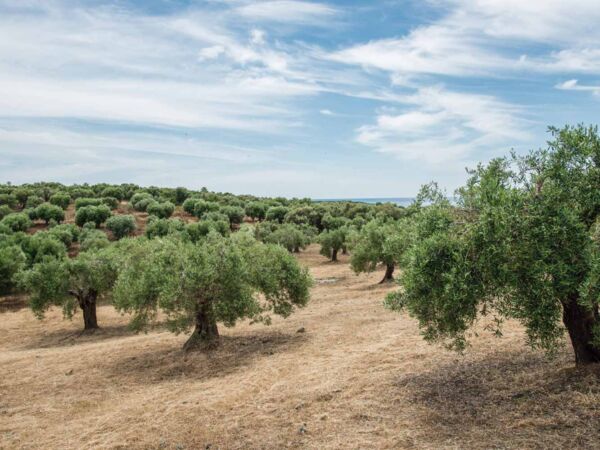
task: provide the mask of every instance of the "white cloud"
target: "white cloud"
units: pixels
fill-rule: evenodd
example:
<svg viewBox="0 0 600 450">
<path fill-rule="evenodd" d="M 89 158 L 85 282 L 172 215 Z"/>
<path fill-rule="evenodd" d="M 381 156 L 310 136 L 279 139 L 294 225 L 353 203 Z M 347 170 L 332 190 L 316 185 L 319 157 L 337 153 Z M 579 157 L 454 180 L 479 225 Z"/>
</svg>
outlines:
<svg viewBox="0 0 600 450">
<path fill-rule="evenodd" d="M 224 80 L 219 84 L 200 84 L 184 82 L 133 79 L 72 81 L 67 84 L 60 80 L 37 78 L 31 80 L 0 77 L 0 111 L 9 111 L 12 117 L 79 118 L 161 126 L 200 128 L 217 128 L 267 132 L 276 131 L 295 125 L 294 114 L 286 109 L 280 102 L 295 96 L 308 95 L 316 93 L 305 85 L 291 83 L 277 77 L 235 78 Z"/>
<path fill-rule="evenodd" d="M 157 126 L 236 129 L 245 131 L 280 132 L 299 123 L 301 112 L 290 106 L 297 96 L 314 96 L 321 88 L 308 77 L 304 79 L 298 78 L 290 67 L 294 56 L 266 45 L 264 32 L 256 29 L 243 33 L 231 32 L 225 25 L 227 19 L 209 11 L 203 14 L 193 11 L 168 16 L 145 16 L 115 9 L 80 9 L 58 4 L 49 14 L 40 9 L 34 14 L 0 14 L 0 28 L 6 38 L 0 40 L 0 114 L 5 116 L 32 117 L 73 118 Z"/>
<path fill-rule="evenodd" d="M 411 74 L 423 74 L 461 76 L 486 76 L 509 75 L 523 71 L 553 71 L 596 72 L 600 71 L 600 10 L 597 0 L 576 0 L 569 2 L 561 0 L 533 0 L 525 2 L 520 0 L 448 0 L 433 3 L 448 7 L 450 11 L 437 22 L 417 27 L 401 37 L 382 39 L 352 46 L 328 55 L 333 60 L 348 64 L 354 64 L 393 72 L 393 79 L 398 84 L 403 84 Z M 553 46 L 545 53 L 535 47 Z M 526 50 L 531 50 L 534 54 L 528 55 Z"/>
<path fill-rule="evenodd" d="M 358 129 L 357 141 L 380 152 L 391 154 L 401 159 L 419 161 L 431 164 L 461 163 L 469 160 L 476 154 L 492 149 L 507 148 L 517 140 L 523 140 L 530 137 L 519 120 L 521 115 L 514 107 L 489 96 L 452 92 L 437 88 L 420 88 L 416 94 L 405 97 L 403 101 L 410 109 L 399 114 L 382 113 L 377 118 L 376 124 L 363 126 Z"/>
<path fill-rule="evenodd" d="M 320 114 L 330 116 L 334 115 L 334 114 L 331 110 L 327 109 L 322 109 L 318 112 L 320 112 Z"/>
<path fill-rule="evenodd" d="M 527 1 L 515 0 L 448 0 L 441 2 L 453 7 L 452 13 L 443 21 L 449 26 L 466 28 L 476 30 L 491 37 L 533 41 L 558 44 L 567 44 L 586 45 L 592 43 L 597 44 L 600 37 L 600 30 L 597 25 L 600 18 L 600 9 L 596 0 L 531 0 Z"/>
<path fill-rule="evenodd" d="M 263 45 L 265 44 L 265 40 L 266 34 L 264 30 L 256 29 L 252 29 L 250 32 L 250 39 L 253 44 L 258 45 Z"/>
<path fill-rule="evenodd" d="M 509 63 L 507 59 L 494 54 L 480 44 L 475 37 L 461 31 L 442 26 L 433 25 L 415 29 L 403 38 L 378 40 L 348 48 L 334 53 L 330 56 L 332 60 L 348 64 L 353 64 L 385 70 L 396 73 L 394 81 L 398 84 L 403 80 L 401 75 L 413 74 L 470 75 L 480 75 L 491 72 L 505 66 Z"/>
<path fill-rule="evenodd" d="M 205 47 L 199 51 L 199 57 L 200 61 L 211 60 L 217 58 L 225 52 L 225 48 L 220 45 L 213 45 L 215 46 Z"/>
<path fill-rule="evenodd" d="M 337 13 L 336 9 L 325 4 L 301 1 L 289 0 L 275 0 L 273 1 L 265 1 L 251 2 L 248 4 L 237 8 L 236 12 L 242 16 L 254 20 L 277 22 L 284 22 L 313 25 L 325 25 L 323 19 L 332 17 Z"/>
<path fill-rule="evenodd" d="M 577 79 L 572 79 L 558 84 L 554 87 L 561 90 L 584 91 L 591 92 L 596 95 L 600 95 L 600 85 L 580 85 Z"/>
</svg>

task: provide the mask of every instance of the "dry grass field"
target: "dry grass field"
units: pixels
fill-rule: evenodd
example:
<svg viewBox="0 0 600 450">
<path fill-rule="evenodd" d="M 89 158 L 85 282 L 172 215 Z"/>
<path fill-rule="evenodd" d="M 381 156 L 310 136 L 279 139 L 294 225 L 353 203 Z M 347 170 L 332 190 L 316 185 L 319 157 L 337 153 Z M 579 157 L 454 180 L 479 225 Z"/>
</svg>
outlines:
<svg viewBox="0 0 600 450">
<path fill-rule="evenodd" d="M 241 323 L 233 329 L 221 328 L 223 343 L 218 349 L 206 354 L 184 354 L 180 349 L 187 336 L 176 336 L 158 327 L 148 334 L 134 335 L 126 327 L 127 319 L 104 305 L 97 312 L 102 329 L 93 335 L 79 336 L 81 316 L 76 316 L 73 322 L 63 321 L 59 310 L 52 310 L 42 322 L 36 321 L 28 309 L 11 308 L 0 313 L 0 449 L 279 449 L 288 448 L 337 449 L 485 449 L 600 448 L 600 381 L 596 372 L 575 370 L 571 352 L 567 345 L 553 361 L 526 347 L 521 327 L 508 322 L 503 339 L 495 338 L 478 327 L 479 332 L 464 356 L 424 343 L 413 320 L 405 315 L 387 311 L 380 305 L 386 292 L 394 287 L 377 284 L 383 273 L 355 276 L 350 270 L 345 255 L 337 265 L 318 255 L 317 246 L 312 246 L 298 258 L 309 267 L 316 281 L 310 305 L 285 320 L 276 318 L 271 327 Z"/>
</svg>

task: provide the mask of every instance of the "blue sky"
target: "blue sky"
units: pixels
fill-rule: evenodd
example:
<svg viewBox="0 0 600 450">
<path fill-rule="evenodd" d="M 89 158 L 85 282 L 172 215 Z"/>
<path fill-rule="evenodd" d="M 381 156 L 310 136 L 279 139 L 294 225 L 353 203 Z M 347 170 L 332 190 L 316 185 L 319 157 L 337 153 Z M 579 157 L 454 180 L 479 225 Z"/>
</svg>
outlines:
<svg viewBox="0 0 600 450">
<path fill-rule="evenodd" d="M 0 0 L 0 180 L 17 183 L 46 180 L 69 183 L 122 182 L 196 188 L 274 196 L 349 197 L 411 196 L 427 181 L 436 180 L 450 192 L 465 180 L 465 168 L 513 149 L 519 152 L 545 145 L 547 125 L 600 122 L 600 3 L 596 0 L 529 0 L 312 1 L 280 0 L 138 1 Z"/>
</svg>

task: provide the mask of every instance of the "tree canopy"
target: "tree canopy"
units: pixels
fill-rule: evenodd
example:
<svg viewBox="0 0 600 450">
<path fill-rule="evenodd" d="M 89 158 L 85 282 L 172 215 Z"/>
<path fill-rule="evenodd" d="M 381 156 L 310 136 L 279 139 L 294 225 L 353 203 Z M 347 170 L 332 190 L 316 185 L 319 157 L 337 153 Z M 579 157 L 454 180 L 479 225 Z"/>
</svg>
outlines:
<svg viewBox="0 0 600 450">
<path fill-rule="evenodd" d="M 193 243 L 176 237 L 151 240 L 138 240 L 129 243 L 128 254 L 114 288 L 114 299 L 116 308 L 133 314 L 132 327 L 137 330 L 142 330 L 155 318 L 159 309 L 167 315 L 169 328 L 175 332 L 182 332 L 195 327 L 184 348 L 191 349 L 201 346 L 214 345 L 218 339 L 217 323 L 221 322 L 226 326 L 234 326 L 237 320 L 245 318 L 268 322 L 268 312 L 288 316 L 295 306 L 304 306 L 308 300 L 311 279 L 306 270 L 301 268 L 294 258 L 281 247 L 259 243 L 245 233 L 238 237 L 225 238 L 212 232 L 200 243 Z"/>
<path fill-rule="evenodd" d="M 408 221 L 403 222 L 391 220 L 385 221 L 378 218 L 367 223 L 356 236 L 351 246 L 351 257 L 350 262 L 352 269 L 357 273 L 374 271 L 378 264 L 385 265 L 386 271 L 381 283 L 393 280 L 393 275 L 394 271 L 406 249 L 410 243 L 410 225 Z"/>
<path fill-rule="evenodd" d="M 418 319 L 426 339 L 443 341 L 452 347 L 462 349 L 467 345 L 466 333 L 480 314 L 491 314 L 499 334 L 503 318 L 517 318 L 526 328 L 530 345 L 554 352 L 560 343 L 565 327 L 569 334 L 578 364 L 600 362 L 600 320 L 598 310 L 600 295 L 600 246 L 598 240 L 598 220 L 600 212 L 600 141 L 596 127 L 575 126 L 549 130 L 553 138 L 546 149 L 534 151 L 524 157 L 499 158 L 470 172 L 470 180 L 458 192 L 457 206 L 453 208 L 443 195 L 429 195 L 431 204 L 423 207 L 415 215 L 414 243 L 407 252 L 400 283 L 403 289 L 387 298 L 387 305 L 395 309 L 403 308 Z"/>
<path fill-rule="evenodd" d="M 96 313 L 97 300 L 103 294 L 109 292 L 117 273 L 113 256 L 109 250 L 91 252 L 82 252 L 75 258 L 45 258 L 30 269 L 21 273 L 20 278 L 21 285 L 30 295 L 30 306 L 35 315 L 41 319 L 48 308 L 53 305 L 62 307 L 63 315 L 67 318 L 71 319 L 78 307 L 83 311 L 84 330 L 92 330 L 98 328 Z"/>
</svg>

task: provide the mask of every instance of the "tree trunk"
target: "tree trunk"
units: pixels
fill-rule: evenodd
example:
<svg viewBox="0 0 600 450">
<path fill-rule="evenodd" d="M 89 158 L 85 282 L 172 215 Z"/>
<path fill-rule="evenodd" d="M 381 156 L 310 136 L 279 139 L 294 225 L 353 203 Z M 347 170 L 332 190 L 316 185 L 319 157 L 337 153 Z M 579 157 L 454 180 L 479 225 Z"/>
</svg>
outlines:
<svg viewBox="0 0 600 450">
<path fill-rule="evenodd" d="M 394 280 L 393 273 L 395 268 L 395 264 L 390 264 L 386 265 L 386 270 L 385 274 L 383 278 L 380 282 L 380 284 L 382 284 L 386 282 L 389 282 Z"/>
<path fill-rule="evenodd" d="M 331 261 L 336 262 L 337 262 L 338 258 L 337 260 L 338 249 L 333 249 L 332 252 L 331 257 Z"/>
<path fill-rule="evenodd" d="M 343 255 L 347 255 L 347 248 L 348 247 L 344 246 L 342 248 L 342 253 Z"/>
<path fill-rule="evenodd" d="M 578 303 L 578 295 L 573 295 L 568 303 L 563 303 L 563 322 L 568 331 L 575 354 L 576 365 L 583 365 L 600 362 L 600 347 L 592 343 L 594 338 L 593 331 L 594 327 L 600 325 L 600 319 L 597 308 L 590 309 Z"/>
<path fill-rule="evenodd" d="M 195 325 L 194 331 L 182 348 L 186 351 L 205 348 L 212 348 L 218 345 L 219 334 L 216 322 L 213 315 L 209 304 L 202 304 L 199 308 L 196 314 Z"/>
<path fill-rule="evenodd" d="M 97 305 L 96 301 L 97 299 L 97 292 L 92 290 L 87 295 L 83 296 L 80 300 L 80 306 L 83 312 L 84 324 L 84 330 L 94 330 L 99 328 L 97 321 L 96 309 Z"/>
<path fill-rule="evenodd" d="M 300 253 L 300 248 L 297 246 L 296 246 L 293 251 L 295 253 Z"/>
</svg>

